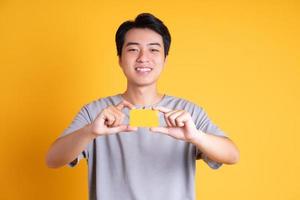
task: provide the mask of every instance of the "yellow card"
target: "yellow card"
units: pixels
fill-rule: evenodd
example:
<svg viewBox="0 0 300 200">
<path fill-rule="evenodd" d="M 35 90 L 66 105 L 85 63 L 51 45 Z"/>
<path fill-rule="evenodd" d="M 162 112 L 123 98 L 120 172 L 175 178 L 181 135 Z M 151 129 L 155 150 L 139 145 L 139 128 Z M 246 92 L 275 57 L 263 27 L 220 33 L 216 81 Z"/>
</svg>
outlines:
<svg viewBox="0 0 300 200">
<path fill-rule="evenodd" d="M 157 110 L 145 109 L 131 109 L 130 112 L 130 126 L 139 127 L 155 127 L 159 126 L 159 115 Z"/>
</svg>

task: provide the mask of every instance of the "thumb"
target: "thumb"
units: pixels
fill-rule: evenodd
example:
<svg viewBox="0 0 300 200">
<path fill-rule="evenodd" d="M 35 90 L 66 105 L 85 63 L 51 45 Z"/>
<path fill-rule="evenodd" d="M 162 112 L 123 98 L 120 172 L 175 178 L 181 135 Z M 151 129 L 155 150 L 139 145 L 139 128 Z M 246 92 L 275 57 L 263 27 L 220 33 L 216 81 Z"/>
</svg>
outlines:
<svg viewBox="0 0 300 200">
<path fill-rule="evenodd" d="M 128 125 L 118 125 L 120 126 L 113 127 L 108 129 L 108 133 L 111 134 L 121 132 L 128 132 L 135 131 L 138 129 L 135 127 L 131 127 Z"/>
<path fill-rule="evenodd" d="M 151 126 L 150 131 L 163 133 L 168 134 L 169 133 L 169 129 L 165 127 L 152 127 Z"/>
</svg>

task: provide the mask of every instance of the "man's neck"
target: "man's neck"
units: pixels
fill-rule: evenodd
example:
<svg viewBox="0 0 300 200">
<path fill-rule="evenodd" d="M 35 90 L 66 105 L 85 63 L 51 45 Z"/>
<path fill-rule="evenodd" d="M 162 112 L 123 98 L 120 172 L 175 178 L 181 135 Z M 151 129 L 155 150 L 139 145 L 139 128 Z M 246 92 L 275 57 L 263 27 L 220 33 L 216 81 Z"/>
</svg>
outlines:
<svg viewBox="0 0 300 200">
<path fill-rule="evenodd" d="M 123 98 L 128 101 L 134 105 L 141 105 L 143 106 L 152 105 L 158 102 L 163 98 L 163 94 L 159 94 L 157 90 L 156 85 L 144 87 L 131 87 L 128 85 L 127 84 L 127 89 L 122 95 Z"/>
</svg>

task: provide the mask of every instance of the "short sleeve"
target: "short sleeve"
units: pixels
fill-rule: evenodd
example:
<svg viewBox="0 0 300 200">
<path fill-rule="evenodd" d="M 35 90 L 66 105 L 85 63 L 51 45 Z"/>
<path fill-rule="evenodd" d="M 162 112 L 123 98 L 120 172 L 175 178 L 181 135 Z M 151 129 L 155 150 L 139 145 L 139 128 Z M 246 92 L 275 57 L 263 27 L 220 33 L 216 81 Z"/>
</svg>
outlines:
<svg viewBox="0 0 300 200">
<path fill-rule="evenodd" d="M 89 114 L 88 109 L 87 110 L 86 106 L 83 106 L 73 119 L 73 120 L 69 125 L 62 133 L 59 137 L 59 138 L 67 135 L 83 127 L 88 124 L 92 121 Z M 67 165 L 70 167 L 75 167 L 79 162 L 82 158 L 88 159 L 88 152 L 87 148 L 86 148 L 71 162 Z"/>
<path fill-rule="evenodd" d="M 195 124 L 197 129 L 205 133 L 206 134 L 212 134 L 214 135 L 228 138 L 224 132 L 216 125 L 214 124 L 207 114 L 203 108 L 196 106 L 195 107 L 194 113 L 195 119 Z M 209 158 L 197 148 L 196 149 L 196 159 L 203 159 L 205 163 L 207 163 L 208 166 L 213 169 L 217 169 L 222 166 L 222 163 L 217 162 Z"/>
</svg>

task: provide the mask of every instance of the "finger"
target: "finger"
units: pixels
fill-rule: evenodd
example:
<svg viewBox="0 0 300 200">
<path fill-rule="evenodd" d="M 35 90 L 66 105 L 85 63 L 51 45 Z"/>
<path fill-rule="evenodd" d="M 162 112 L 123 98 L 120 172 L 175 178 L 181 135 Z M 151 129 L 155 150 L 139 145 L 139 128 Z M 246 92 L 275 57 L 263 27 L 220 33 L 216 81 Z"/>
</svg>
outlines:
<svg viewBox="0 0 300 200">
<path fill-rule="evenodd" d="M 106 109 L 105 111 L 104 109 L 103 115 L 104 121 L 105 119 L 105 124 L 109 126 L 110 126 L 114 123 L 115 119 L 114 115 L 113 114 L 110 110 Z"/>
<path fill-rule="evenodd" d="M 162 133 L 169 134 L 169 129 L 165 127 L 152 127 L 151 126 L 150 131 L 154 132 L 158 132 Z"/>
<path fill-rule="evenodd" d="M 169 127 L 173 127 L 172 121 L 171 123 L 169 116 L 173 113 L 177 111 L 175 110 L 171 110 L 170 112 L 164 113 L 164 117 L 166 122 L 168 126 Z"/>
<path fill-rule="evenodd" d="M 169 122 L 170 123 L 170 127 L 175 126 L 176 126 L 176 124 L 174 125 L 170 118 L 169 119 L 170 115 L 171 115 L 175 112 L 177 111 L 175 110 L 169 112 L 164 114 Z"/>
<path fill-rule="evenodd" d="M 115 120 L 114 116 L 110 114 L 106 114 L 105 117 L 105 124 L 108 126 L 112 126 L 112 124 L 113 124 Z"/>
<path fill-rule="evenodd" d="M 125 117 L 125 113 L 124 113 L 120 110 L 115 107 L 112 107 L 112 111 L 118 115 L 124 117 Z"/>
<path fill-rule="evenodd" d="M 108 133 L 110 134 L 122 132 L 132 132 L 137 130 L 137 127 L 131 127 L 127 125 L 118 125 L 120 126 L 113 127 L 108 129 Z"/>
<path fill-rule="evenodd" d="M 156 110 L 157 110 L 163 113 L 167 113 L 173 110 L 165 107 L 159 106 L 155 106 L 151 109 Z"/>
<path fill-rule="evenodd" d="M 127 107 L 131 109 L 135 109 L 135 106 L 129 102 L 125 100 L 122 101 L 115 107 L 120 110 L 121 110 L 125 107 Z"/>
<path fill-rule="evenodd" d="M 187 113 L 183 113 L 183 114 L 177 117 L 177 123 L 183 126 L 184 126 L 185 123 L 188 122 L 189 118 L 189 114 Z"/>
<path fill-rule="evenodd" d="M 176 110 L 178 111 L 175 111 L 169 114 L 168 115 L 169 120 L 174 127 L 178 126 L 178 124 L 176 122 L 176 118 L 184 112 L 185 111 L 180 110 Z"/>
<path fill-rule="evenodd" d="M 187 114 L 188 113 L 184 112 L 180 114 L 175 120 L 178 127 L 182 127 L 185 125 L 185 121 L 186 122 L 188 118 L 187 119 Z"/>
<path fill-rule="evenodd" d="M 111 111 L 115 117 L 116 120 L 115 121 L 113 125 L 111 126 L 117 126 L 121 124 L 124 120 L 125 116 L 126 115 L 119 110 L 113 107 L 112 106 Z"/>
<path fill-rule="evenodd" d="M 164 114 L 164 118 L 166 123 L 168 127 L 172 127 L 172 125 L 167 116 L 165 115 L 167 114 Z"/>
<path fill-rule="evenodd" d="M 113 124 L 111 125 L 114 127 L 121 125 L 121 121 L 122 121 L 121 117 L 117 115 L 115 115 L 115 120 Z"/>
<path fill-rule="evenodd" d="M 129 125 L 127 125 L 127 131 L 137 131 L 138 129 L 138 127 L 134 127 Z"/>
</svg>

